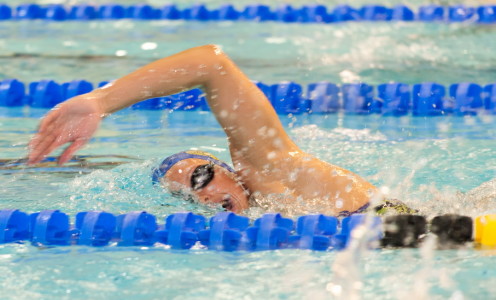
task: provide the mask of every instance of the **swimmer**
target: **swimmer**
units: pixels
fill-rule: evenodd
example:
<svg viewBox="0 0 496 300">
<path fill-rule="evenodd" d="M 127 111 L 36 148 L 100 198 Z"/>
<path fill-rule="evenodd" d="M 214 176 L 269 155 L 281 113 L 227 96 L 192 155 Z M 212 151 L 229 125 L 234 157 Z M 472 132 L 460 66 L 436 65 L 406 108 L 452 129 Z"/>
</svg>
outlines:
<svg viewBox="0 0 496 300">
<path fill-rule="evenodd" d="M 151 63 L 127 75 L 104 87 L 68 100 L 58 105 L 43 118 L 35 135 L 29 143 L 28 165 L 36 164 L 58 147 L 69 143 L 57 161 L 61 165 L 70 159 L 76 151 L 88 142 L 105 116 L 136 103 L 151 98 L 167 96 L 198 87 L 204 91 L 211 110 L 227 135 L 233 168 L 222 162 L 209 153 L 189 151 L 179 153 L 167 158 L 153 172 L 154 181 L 166 187 L 172 194 L 180 194 L 205 204 L 216 204 L 236 213 L 246 210 L 250 204 L 249 198 L 254 195 L 284 195 L 290 205 L 299 201 L 324 201 L 334 215 L 344 215 L 362 211 L 367 208 L 371 199 L 380 197 L 377 188 L 353 172 L 323 161 L 301 150 L 288 136 L 271 104 L 263 93 L 217 46 L 207 45 L 187 50 Z"/>
</svg>

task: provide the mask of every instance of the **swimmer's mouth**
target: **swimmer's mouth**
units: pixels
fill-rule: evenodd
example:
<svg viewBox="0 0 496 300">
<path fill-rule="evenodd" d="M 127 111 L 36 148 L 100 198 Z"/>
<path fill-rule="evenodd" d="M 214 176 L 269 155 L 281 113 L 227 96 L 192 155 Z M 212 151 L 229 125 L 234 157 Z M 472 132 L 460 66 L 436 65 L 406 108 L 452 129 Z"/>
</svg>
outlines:
<svg viewBox="0 0 496 300">
<path fill-rule="evenodd" d="M 225 195 L 221 205 L 224 210 L 227 211 L 231 211 L 235 208 L 234 201 L 236 201 L 236 199 L 230 195 Z"/>
<path fill-rule="evenodd" d="M 225 211 L 232 211 L 233 209 L 233 205 L 230 200 L 224 200 L 222 204 L 222 208 L 223 207 Z"/>
</svg>

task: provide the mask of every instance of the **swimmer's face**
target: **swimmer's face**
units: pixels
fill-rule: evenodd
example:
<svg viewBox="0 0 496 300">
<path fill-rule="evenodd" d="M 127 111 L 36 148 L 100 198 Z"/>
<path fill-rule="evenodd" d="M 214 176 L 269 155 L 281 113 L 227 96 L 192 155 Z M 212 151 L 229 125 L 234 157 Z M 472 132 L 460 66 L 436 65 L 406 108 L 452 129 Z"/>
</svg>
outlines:
<svg viewBox="0 0 496 300">
<path fill-rule="evenodd" d="M 224 168 L 202 159 L 190 158 L 181 161 L 172 166 L 164 177 L 167 186 L 171 192 L 189 193 L 201 203 L 206 204 L 219 204 L 227 210 L 237 213 L 241 212 L 249 207 L 247 194 L 241 183 L 236 180 L 235 175 Z"/>
</svg>

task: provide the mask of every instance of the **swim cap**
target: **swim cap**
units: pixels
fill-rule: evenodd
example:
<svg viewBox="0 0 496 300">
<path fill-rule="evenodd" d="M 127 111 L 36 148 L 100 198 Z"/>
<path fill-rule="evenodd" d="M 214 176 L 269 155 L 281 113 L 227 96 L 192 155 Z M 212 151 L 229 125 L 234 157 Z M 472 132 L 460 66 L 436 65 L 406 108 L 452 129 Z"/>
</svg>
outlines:
<svg viewBox="0 0 496 300">
<path fill-rule="evenodd" d="M 170 168 L 180 161 L 187 159 L 194 158 L 201 159 L 205 160 L 222 167 L 233 173 L 235 172 L 233 168 L 221 161 L 213 155 L 207 152 L 196 150 L 187 150 L 189 151 L 180 152 L 172 155 L 164 159 L 158 168 L 154 168 L 152 172 L 152 181 L 154 184 L 159 182 L 160 178 L 161 178 L 167 173 Z"/>
</svg>

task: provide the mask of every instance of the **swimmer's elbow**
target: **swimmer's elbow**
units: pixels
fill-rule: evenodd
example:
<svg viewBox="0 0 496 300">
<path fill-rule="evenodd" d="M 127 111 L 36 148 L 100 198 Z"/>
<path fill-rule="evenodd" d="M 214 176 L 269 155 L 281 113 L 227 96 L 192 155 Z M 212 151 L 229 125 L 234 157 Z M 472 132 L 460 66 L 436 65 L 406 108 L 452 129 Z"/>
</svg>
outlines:
<svg viewBox="0 0 496 300">
<path fill-rule="evenodd" d="M 238 69 L 234 63 L 222 50 L 220 46 L 212 44 L 209 44 L 195 48 L 196 52 L 197 51 L 195 55 L 200 58 L 200 62 L 206 67 L 203 79 L 205 81 L 202 85 L 209 85 L 218 79 L 223 82 L 226 77 L 229 77 L 229 74 L 236 74 L 236 72 L 228 72 L 234 69 Z"/>
<path fill-rule="evenodd" d="M 213 44 L 209 44 L 202 46 L 198 47 L 198 48 L 201 52 L 200 54 L 205 62 L 206 63 L 217 68 L 222 67 L 229 63 L 232 63 L 229 58 L 223 51 L 220 46 Z"/>
<path fill-rule="evenodd" d="M 206 44 L 208 45 L 200 46 L 199 48 L 207 52 L 209 52 L 210 55 L 217 56 L 225 56 L 224 52 L 222 51 L 221 46 L 213 44 Z"/>
</svg>

